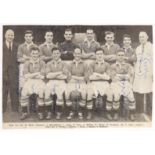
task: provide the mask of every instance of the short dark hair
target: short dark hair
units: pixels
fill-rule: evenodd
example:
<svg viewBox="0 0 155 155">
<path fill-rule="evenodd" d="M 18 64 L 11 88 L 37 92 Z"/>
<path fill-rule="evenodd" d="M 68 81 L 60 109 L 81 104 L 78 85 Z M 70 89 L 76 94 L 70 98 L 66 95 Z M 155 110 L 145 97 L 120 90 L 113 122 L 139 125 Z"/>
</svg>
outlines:
<svg viewBox="0 0 155 155">
<path fill-rule="evenodd" d="M 52 54 L 53 52 L 54 51 L 59 50 L 60 52 L 60 49 L 56 47 L 55 47 L 53 48 L 52 49 Z"/>
<path fill-rule="evenodd" d="M 123 36 L 123 40 L 125 38 L 130 38 L 131 40 L 131 36 L 128 34 L 124 34 Z"/>
<path fill-rule="evenodd" d="M 96 54 L 98 51 L 102 51 L 104 55 L 105 51 L 101 48 L 97 48 L 95 51 Z"/>
<path fill-rule="evenodd" d="M 45 34 L 48 32 L 54 33 L 53 32 L 52 30 L 47 30 L 46 29 Z"/>
<path fill-rule="evenodd" d="M 27 30 L 23 33 L 26 34 L 31 34 L 33 37 L 33 31 L 29 30 Z"/>
<path fill-rule="evenodd" d="M 82 54 L 82 49 L 78 46 L 77 45 L 74 49 L 75 52 L 75 49 L 80 49 L 80 50 Z"/>
<path fill-rule="evenodd" d="M 64 30 L 66 31 L 64 32 L 69 31 L 73 33 L 71 28 L 68 28 Z"/>
<path fill-rule="evenodd" d="M 33 50 L 37 50 L 39 53 L 40 51 L 39 47 L 34 45 L 34 47 L 33 45 L 30 49 L 30 54 Z"/>
<path fill-rule="evenodd" d="M 91 30 L 94 32 L 93 28 L 89 27 L 86 29 L 86 31 Z"/>
<path fill-rule="evenodd" d="M 126 53 L 125 52 L 123 48 L 119 48 L 117 51 L 117 54 L 120 52 Z"/>
<path fill-rule="evenodd" d="M 105 36 L 111 34 L 115 35 L 114 32 L 110 31 L 105 31 Z"/>
</svg>

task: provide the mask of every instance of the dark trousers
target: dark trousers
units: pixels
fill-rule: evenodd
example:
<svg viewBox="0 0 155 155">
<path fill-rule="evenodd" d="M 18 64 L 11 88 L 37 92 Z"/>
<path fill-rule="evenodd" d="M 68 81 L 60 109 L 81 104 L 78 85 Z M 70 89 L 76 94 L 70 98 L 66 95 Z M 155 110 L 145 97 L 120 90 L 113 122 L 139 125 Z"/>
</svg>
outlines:
<svg viewBox="0 0 155 155">
<path fill-rule="evenodd" d="M 7 108 L 8 99 L 8 95 L 10 92 L 11 105 L 12 111 L 18 111 L 19 103 L 19 97 L 18 88 L 18 84 L 13 80 L 11 80 L 7 81 L 3 80 L 3 112 L 5 112 Z"/>
<path fill-rule="evenodd" d="M 144 113 L 144 94 L 136 93 L 134 93 L 135 98 L 136 102 L 136 112 L 139 113 Z M 146 114 L 150 115 L 151 117 L 152 115 L 152 93 L 147 93 L 146 96 Z"/>
</svg>

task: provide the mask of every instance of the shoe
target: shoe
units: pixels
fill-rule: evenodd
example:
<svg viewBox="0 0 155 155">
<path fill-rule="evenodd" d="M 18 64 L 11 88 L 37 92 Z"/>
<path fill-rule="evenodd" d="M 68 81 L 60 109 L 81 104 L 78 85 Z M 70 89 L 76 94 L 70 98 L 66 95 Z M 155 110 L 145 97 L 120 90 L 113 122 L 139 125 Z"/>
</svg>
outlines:
<svg viewBox="0 0 155 155">
<path fill-rule="evenodd" d="M 135 116 L 132 114 L 130 114 L 130 120 L 133 121 L 135 120 Z"/>
<path fill-rule="evenodd" d="M 74 114 L 73 112 L 70 112 L 68 117 L 66 118 L 69 120 L 71 120 L 73 118 Z"/>
<path fill-rule="evenodd" d="M 39 120 L 43 120 L 44 116 L 43 117 L 43 113 L 38 113 L 38 116 Z"/>
<path fill-rule="evenodd" d="M 109 114 L 106 114 L 108 120 L 112 121 L 112 117 L 111 114 L 107 113 Z"/>
<path fill-rule="evenodd" d="M 61 119 L 61 113 L 57 113 L 56 115 L 56 119 L 59 120 Z"/>
<path fill-rule="evenodd" d="M 48 112 L 46 118 L 48 120 L 50 120 L 52 115 L 52 113 L 50 112 Z"/>
<path fill-rule="evenodd" d="M 86 119 L 89 120 L 92 118 L 92 113 L 90 112 L 88 112 Z"/>
<path fill-rule="evenodd" d="M 81 120 L 83 120 L 83 115 L 80 111 L 78 114 L 78 118 Z"/>
<path fill-rule="evenodd" d="M 114 120 L 117 121 L 118 119 L 118 113 L 115 113 L 114 116 Z"/>
<path fill-rule="evenodd" d="M 26 113 L 22 113 L 21 118 L 19 119 L 24 120 L 27 118 L 28 114 Z"/>
</svg>

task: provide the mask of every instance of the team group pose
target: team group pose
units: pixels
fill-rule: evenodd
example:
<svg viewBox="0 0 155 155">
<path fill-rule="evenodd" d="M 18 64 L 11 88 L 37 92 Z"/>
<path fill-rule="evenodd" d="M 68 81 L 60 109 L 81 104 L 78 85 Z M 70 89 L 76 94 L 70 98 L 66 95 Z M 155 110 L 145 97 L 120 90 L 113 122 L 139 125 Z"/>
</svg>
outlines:
<svg viewBox="0 0 155 155">
<path fill-rule="evenodd" d="M 45 42 L 39 45 L 35 44 L 33 41 L 33 32 L 30 30 L 26 30 L 24 36 L 25 42 L 19 45 L 17 49 L 17 62 L 19 69 L 19 84 L 18 88 L 19 96 L 19 106 L 21 110 L 21 120 L 25 120 L 27 117 L 31 117 L 30 108 L 31 101 L 30 97 L 34 94 L 36 95 L 36 101 L 35 106 L 39 120 L 55 118 L 55 119 L 60 120 L 65 117 L 68 121 L 74 118 L 90 120 L 97 114 L 94 112 L 96 109 L 105 114 L 99 116 L 104 117 L 110 121 L 117 121 L 120 115 L 126 119 L 131 121 L 135 121 L 135 114 L 137 111 L 137 104 L 135 94 L 142 95 L 146 98 L 146 94 L 151 101 L 150 96 L 152 92 L 152 45 L 148 40 L 149 38 L 146 32 L 139 32 L 139 37 L 140 45 L 136 48 L 132 48 L 132 40 L 130 35 L 126 34 L 122 35 L 122 42 L 121 46 L 115 43 L 115 36 L 114 32 L 108 31 L 105 32 L 105 44 L 103 45 L 97 42 L 95 33 L 92 28 L 88 28 L 85 34 L 85 38 L 81 43 L 77 44 L 73 41 L 74 35 L 71 29 L 66 29 L 64 32 L 64 42 L 55 44 L 53 43 L 54 33 L 51 31 L 46 31 L 44 35 Z M 14 34 L 14 30 L 8 29 L 5 36 L 7 45 L 13 44 Z M 3 83 L 8 83 L 6 76 L 10 66 L 5 69 Z M 147 105 L 147 109 L 151 109 L 152 102 L 148 102 Z M 5 102 L 2 103 L 6 110 L 6 98 L 4 93 Z M 150 110 L 145 110 L 146 114 L 150 113 Z M 147 82 L 149 86 L 147 86 L 142 82 Z M 143 90 L 139 88 L 144 84 Z M 138 105 L 139 107 L 144 105 Z"/>
</svg>

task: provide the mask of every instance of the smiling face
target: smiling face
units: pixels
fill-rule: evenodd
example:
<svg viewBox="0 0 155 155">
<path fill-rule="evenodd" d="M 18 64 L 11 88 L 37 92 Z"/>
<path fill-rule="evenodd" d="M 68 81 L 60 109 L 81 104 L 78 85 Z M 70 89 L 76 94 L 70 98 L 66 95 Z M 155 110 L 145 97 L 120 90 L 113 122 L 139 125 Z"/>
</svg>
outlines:
<svg viewBox="0 0 155 155">
<path fill-rule="evenodd" d="M 52 43 L 53 39 L 53 32 L 46 32 L 45 35 L 45 41 L 48 43 Z"/>
<path fill-rule="evenodd" d="M 52 54 L 53 60 L 55 60 L 56 61 L 60 59 L 61 54 L 59 50 L 57 48 L 55 51 L 54 49 Z"/>
<path fill-rule="evenodd" d="M 32 49 L 31 54 L 31 56 L 34 61 L 38 59 L 39 57 L 39 50 L 35 49 Z"/>
<path fill-rule="evenodd" d="M 30 42 L 31 44 L 33 40 L 33 36 L 32 33 L 26 33 L 24 38 L 25 38 L 26 43 L 30 44 Z"/>
<path fill-rule="evenodd" d="M 86 31 L 86 33 L 87 39 L 91 41 L 93 38 L 94 40 L 94 34 L 93 30 L 89 29 Z"/>
<path fill-rule="evenodd" d="M 74 50 L 74 51 L 73 55 L 75 60 L 78 61 L 81 59 L 82 55 L 82 53 L 81 49 L 77 48 Z"/>
<path fill-rule="evenodd" d="M 102 50 L 98 50 L 97 52 L 96 50 L 96 60 L 99 61 L 103 61 L 104 59 L 104 54 Z"/>
<path fill-rule="evenodd" d="M 72 32 L 73 31 L 65 31 L 64 37 L 66 41 L 68 41 L 72 40 L 73 35 Z"/>
<path fill-rule="evenodd" d="M 5 35 L 5 39 L 9 42 L 13 42 L 14 38 L 14 31 L 10 29 L 6 31 Z"/>
<path fill-rule="evenodd" d="M 127 37 L 124 37 L 123 40 L 123 45 L 127 47 L 131 45 L 131 38 Z"/>
<path fill-rule="evenodd" d="M 112 33 L 108 33 L 110 34 L 106 34 L 105 38 L 106 42 L 110 44 L 113 43 L 114 39 L 114 34 Z"/>
<path fill-rule="evenodd" d="M 148 36 L 146 32 L 140 32 L 139 36 L 139 40 L 141 44 L 145 44 L 147 41 L 148 40 Z"/>
</svg>

